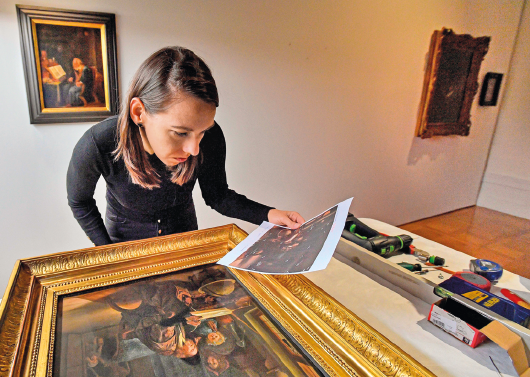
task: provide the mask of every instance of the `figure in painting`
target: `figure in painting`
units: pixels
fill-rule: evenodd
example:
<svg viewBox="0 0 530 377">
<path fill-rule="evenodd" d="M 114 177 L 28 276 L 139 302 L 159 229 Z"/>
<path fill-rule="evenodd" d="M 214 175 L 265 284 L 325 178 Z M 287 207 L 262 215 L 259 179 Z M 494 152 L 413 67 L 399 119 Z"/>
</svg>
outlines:
<svg viewBox="0 0 530 377">
<path fill-rule="evenodd" d="M 55 81 L 48 69 L 53 63 L 53 60 L 49 59 L 48 58 L 47 51 L 43 50 L 41 52 L 40 63 L 42 78 L 43 83 L 50 83 Z"/>
<path fill-rule="evenodd" d="M 95 99 L 93 95 L 94 79 L 94 75 L 90 67 L 86 66 L 82 60 L 76 57 L 72 62 L 75 77 L 70 77 L 68 81 L 73 84 L 69 89 L 68 96 L 68 102 L 70 106 L 85 106 L 89 103 L 94 101 Z"/>
<path fill-rule="evenodd" d="M 55 57 L 49 58 L 47 50 L 40 50 L 40 63 L 44 103 L 45 107 L 56 107 L 64 105 L 65 99 L 65 90 L 67 92 L 71 84 L 68 83 L 66 79 L 66 74 L 61 65 L 56 61 Z"/>
<path fill-rule="evenodd" d="M 225 356 L 219 355 L 215 353 L 210 351 L 206 351 L 203 356 L 203 358 L 205 361 L 205 368 L 207 372 L 207 377 L 247 377 L 248 375 L 230 364 Z"/>
<path fill-rule="evenodd" d="M 87 374 L 90 377 L 126 377 L 130 375 L 130 368 L 128 362 L 119 362 L 112 359 L 115 353 L 116 347 L 115 341 L 110 341 L 96 335 L 91 343 L 87 345 L 86 350 L 87 354 L 86 358 Z"/>
<path fill-rule="evenodd" d="M 137 338 L 149 349 L 161 355 L 171 355 L 184 359 L 192 358 L 197 355 L 197 342 L 199 338 L 192 332 L 202 324 L 199 317 L 190 314 L 191 306 L 193 300 L 188 290 L 175 284 L 170 281 L 155 284 L 146 284 L 138 287 L 142 301 L 136 309 L 124 309 L 115 304 L 111 299 L 107 301 L 111 307 L 121 312 L 122 318 L 119 325 L 118 339 L 123 340 Z"/>
<path fill-rule="evenodd" d="M 112 361 L 107 361 L 97 356 L 93 355 L 93 356 L 87 358 L 87 369 L 89 377 L 126 377 L 130 375 L 130 366 L 126 363 L 119 363 Z"/>
</svg>

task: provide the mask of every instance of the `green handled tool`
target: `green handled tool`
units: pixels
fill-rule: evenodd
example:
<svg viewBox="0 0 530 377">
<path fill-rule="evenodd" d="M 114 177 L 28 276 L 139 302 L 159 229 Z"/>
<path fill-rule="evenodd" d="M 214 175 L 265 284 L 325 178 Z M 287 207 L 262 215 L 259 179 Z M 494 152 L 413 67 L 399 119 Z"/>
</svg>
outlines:
<svg viewBox="0 0 530 377">
<path fill-rule="evenodd" d="M 433 270 L 437 270 L 441 267 L 443 267 L 443 266 L 423 267 L 419 264 L 413 264 L 405 262 L 400 262 L 402 263 L 397 263 L 397 264 L 406 269 L 412 272 L 419 271 L 425 271 L 433 269 Z"/>
<path fill-rule="evenodd" d="M 417 271 L 422 271 L 422 266 L 419 264 L 414 264 L 403 262 L 399 263 L 397 263 L 397 264 L 406 269 L 412 272 Z"/>
<path fill-rule="evenodd" d="M 408 249 L 413 240 L 409 235 L 390 236 L 384 235 L 369 227 L 350 213 L 346 221 L 344 229 L 342 232 L 342 237 L 360 246 L 385 258 L 402 253 L 405 251 L 408 253 Z"/>
</svg>

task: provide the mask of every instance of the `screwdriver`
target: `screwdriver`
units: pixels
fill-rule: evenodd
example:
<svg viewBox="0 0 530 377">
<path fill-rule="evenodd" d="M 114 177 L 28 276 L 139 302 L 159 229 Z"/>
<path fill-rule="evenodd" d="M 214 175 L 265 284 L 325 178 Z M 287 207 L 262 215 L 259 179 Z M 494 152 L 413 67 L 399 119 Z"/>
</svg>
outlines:
<svg viewBox="0 0 530 377">
<path fill-rule="evenodd" d="M 436 269 L 440 268 L 438 266 L 428 267 L 423 267 L 419 264 L 413 264 L 405 262 L 400 262 L 402 263 L 397 263 L 397 264 L 406 269 L 413 272 L 418 271 L 426 270 L 431 269 Z"/>
<path fill-rule="evenodd" d="M 445 263 L 445 259 L 437 256 L 431 255 L 425 251 L 414 246 L 415 245 L 409 245 L 410 253 L 411 254 L 415 256 L 419 259 L 424 262 L 427 262 L 437 266 L 443 266 Z"/>
<path fill-rule="evenodd" d="M 402 262 L 397 264 L 408 270 L 413 272 L 416 271 L 422 271 L 422 268 L 420 264 L 412 264 L 404 262 Z"/>
</svg>

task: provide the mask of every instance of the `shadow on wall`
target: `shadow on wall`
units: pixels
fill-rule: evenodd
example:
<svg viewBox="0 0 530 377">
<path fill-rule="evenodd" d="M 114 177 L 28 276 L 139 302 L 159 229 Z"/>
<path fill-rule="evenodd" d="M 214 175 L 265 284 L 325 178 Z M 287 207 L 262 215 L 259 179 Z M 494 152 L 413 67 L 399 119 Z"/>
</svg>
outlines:
<svg viewBox="0 0 530 377">
<path fill-rule="evenodd" d="M 441 137 L 437 137 L 422 139 L 419 137 L 413 137 L 412 144 L 408 155 L 407 166 L 416 165 L 424 156 L 429 157 L 431 161 L 435 161 L 440 155 L 444 155 L 458 147 L 461 137 L 462 136 L 452 135 L 450 136 L 444 136 L 442 141 Z"/>
</svg>

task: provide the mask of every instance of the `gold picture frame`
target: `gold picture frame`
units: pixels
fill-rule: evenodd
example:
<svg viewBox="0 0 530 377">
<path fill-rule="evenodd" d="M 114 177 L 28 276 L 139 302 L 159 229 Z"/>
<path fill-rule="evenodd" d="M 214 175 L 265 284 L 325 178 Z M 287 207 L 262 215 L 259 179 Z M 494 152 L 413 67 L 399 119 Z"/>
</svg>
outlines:
<svg viewBox="0 0 530 377">
<path fill-rule="evenodd" d="M 77 295 L 98 292 L 155 278 L 162 278 L 174 273 L 182 273 L 194 268 L 212 265 L 248 235 L 234 224 L 221 227 L 143 240 L 103 246 L 20 260 L 16 264 L 0 306 L 0 377 L 15 376 L 45 377 L 54 376 L 54 358 L 59 357 L 54 350 L 58 343 L 59 331 L 62 322 L 58 320 L 59 304 Z M 302 275 L 264 275 L 229 269 L 233 277 L 272 320 L 261 327 L 269 327 L 272 322 L 299 348 L 320 374 L 334 376 L 434 376 L 428 370 Z"/>
<path fill-rule="evenodd" d="M 423 138 L 452 135 L 468 136 L 471 124 L 470 117 L 471 106 L 479 85 L 477 80 L 482 60 L 487 53 L 491 37 L 481 37 L 475 38 L 467 34 L 456 34 L 450 29 L 443 28 L 433 33 L 427 58 L 422 95 L 420 104 L 415 136 Z"/>
</svg>

